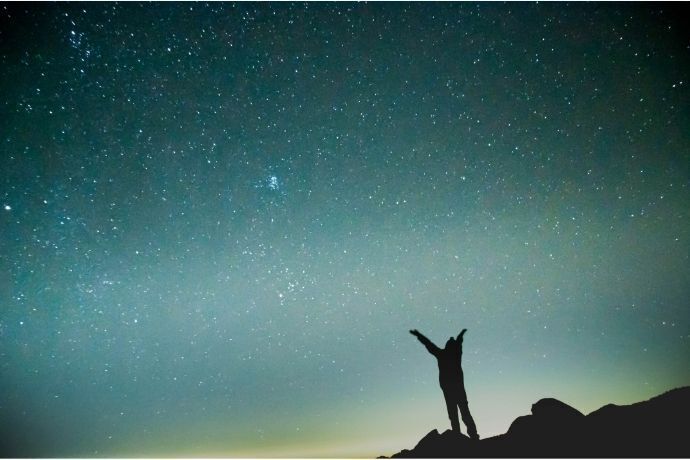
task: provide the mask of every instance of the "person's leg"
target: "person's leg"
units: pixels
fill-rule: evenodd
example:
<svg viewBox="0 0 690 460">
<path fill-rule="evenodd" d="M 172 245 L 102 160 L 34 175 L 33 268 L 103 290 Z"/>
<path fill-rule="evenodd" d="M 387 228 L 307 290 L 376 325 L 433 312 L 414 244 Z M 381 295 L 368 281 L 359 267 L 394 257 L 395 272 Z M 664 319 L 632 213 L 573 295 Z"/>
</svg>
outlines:
<svg viewBox="0 0 690 460">
<path fill-rule="evenodd" d="M 460 433 L 460 430 L 457 405 L 457 400 L 451 392 L 443 391 L 444 396 L 446 404 L 448 414 L 451 424 L 451 430 L 457 433 Z"/>
<path fill-rule="evenodd" d="M 478 440 L 479 438 L 474 421 L 472 417 L 469 409 L 467 400 L 465 399 L 458 402 L 458 405 L 463 423 L 467 426 L 468 434 L 471 439 Z"/>
</svg>

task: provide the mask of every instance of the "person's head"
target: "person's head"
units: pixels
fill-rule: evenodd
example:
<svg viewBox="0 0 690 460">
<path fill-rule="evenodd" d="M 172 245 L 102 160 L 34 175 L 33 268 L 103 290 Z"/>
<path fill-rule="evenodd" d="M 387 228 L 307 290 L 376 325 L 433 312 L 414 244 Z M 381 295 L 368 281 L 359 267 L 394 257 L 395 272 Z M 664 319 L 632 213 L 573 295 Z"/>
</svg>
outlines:
<svg viewBox="0 0 690 460">
<path fill-rule="evenodd" d="M 453 337 L 450 337 L 448 341 L 446 343 L 445 348 L 449 348 L 455 345 L 456 341 L 457 340 Z"/>
</svg>

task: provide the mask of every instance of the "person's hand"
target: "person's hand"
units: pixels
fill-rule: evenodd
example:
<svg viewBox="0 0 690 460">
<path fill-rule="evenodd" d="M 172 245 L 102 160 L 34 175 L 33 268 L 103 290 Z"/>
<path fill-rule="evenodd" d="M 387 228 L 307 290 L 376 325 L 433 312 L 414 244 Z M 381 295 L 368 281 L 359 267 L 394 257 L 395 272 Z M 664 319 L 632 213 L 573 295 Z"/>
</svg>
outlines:
<svg viewBox="0 0 690 460">
<path fill-rule="evenodd" d="M 414 329 L 409 331 L 411 334 L 416 336 L 420 334 L 419 333 L 418 330 Z"/>
<path fill-rule="evenodd" d="M 463 329 L 459 335 L 458 338 L 460 340 L 462 340 L 464 335 L 467 331 L 467 329 Z"/>
</svg>

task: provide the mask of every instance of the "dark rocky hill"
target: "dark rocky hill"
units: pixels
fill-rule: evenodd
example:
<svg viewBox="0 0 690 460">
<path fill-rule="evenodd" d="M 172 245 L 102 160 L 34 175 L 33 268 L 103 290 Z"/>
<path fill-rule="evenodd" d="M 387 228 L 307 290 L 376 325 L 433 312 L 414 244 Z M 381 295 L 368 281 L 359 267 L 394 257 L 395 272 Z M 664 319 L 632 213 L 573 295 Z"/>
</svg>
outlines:
<svg viewBox="0 0 690 460">
<path fill-rule="evenodd" d="M 579 457 L 625 457 L 629 458 L 652 457 L 690 457 L 690 431 L 687 419 L 690 411 L 690 386 L 669 391 L 646 401 L 624 406 L 609 404 L 587 415 L 564 403 L 552 398 L 541 399 L 531 407 L 531 415 L 518 417 L 511 425 L 505 434 L 477 441 L 448 430 L 441 434 L 435 429 L 422 438 L 414 448 L 394 454 L 391 458 L 486 458 L 507 457 L 511 458 L 532 457 L 566 458 Z"/>
</svg>

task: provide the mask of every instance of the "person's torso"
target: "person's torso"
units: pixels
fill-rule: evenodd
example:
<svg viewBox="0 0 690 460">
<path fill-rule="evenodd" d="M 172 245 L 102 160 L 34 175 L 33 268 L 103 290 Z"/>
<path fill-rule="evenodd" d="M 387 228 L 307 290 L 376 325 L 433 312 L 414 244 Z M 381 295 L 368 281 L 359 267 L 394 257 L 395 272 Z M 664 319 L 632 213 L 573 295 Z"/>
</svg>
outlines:
<svg viewBox="0 0 690 460">
<path fill-rule="evenodd" d="M 454 381 L 462 380 L 461 358 L 459 349 L 452 348 L 451 350 L 442 349 L 440 354 L 437 359 L 439 370 L 439 381 L 442 383 L 451 383 Z"/>
</svg>

